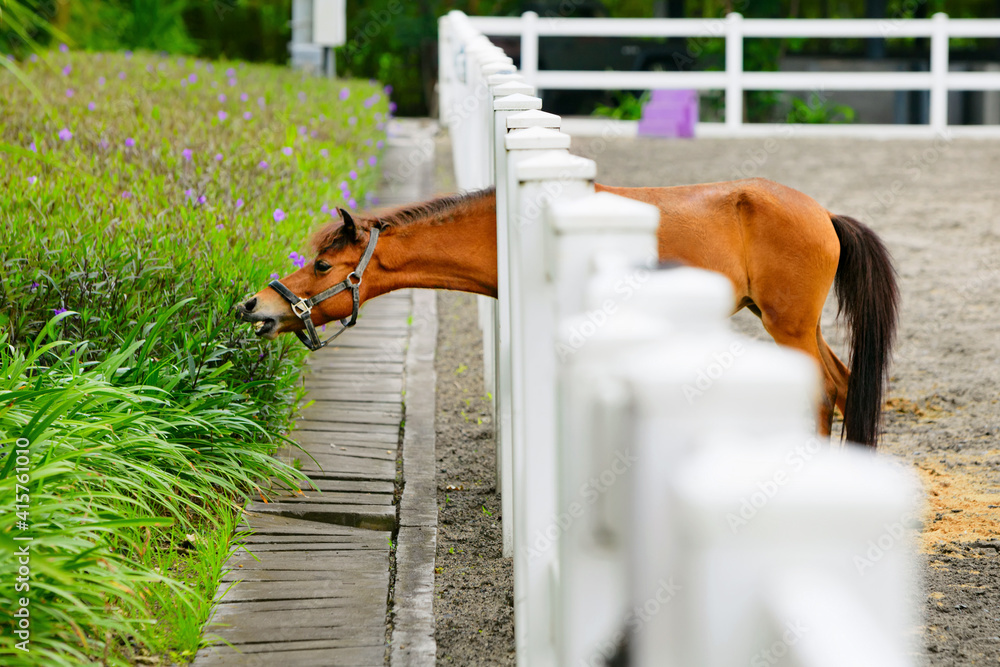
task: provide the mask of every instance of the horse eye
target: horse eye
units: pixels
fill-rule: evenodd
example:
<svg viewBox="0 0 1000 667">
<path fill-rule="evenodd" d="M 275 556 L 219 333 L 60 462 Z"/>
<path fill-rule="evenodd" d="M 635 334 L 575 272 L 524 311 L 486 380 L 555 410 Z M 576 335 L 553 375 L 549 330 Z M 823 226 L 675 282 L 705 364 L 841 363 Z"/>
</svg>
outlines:
<svg viewBox="0 0 1000 667">
<path fill-rule="evenodd" d="M 321 272 L 320 273 L 328 271 L 332 268 L 328 263 L 322 260 L 317 260 L 314 265 L 317 272 Z"/>
</svg>

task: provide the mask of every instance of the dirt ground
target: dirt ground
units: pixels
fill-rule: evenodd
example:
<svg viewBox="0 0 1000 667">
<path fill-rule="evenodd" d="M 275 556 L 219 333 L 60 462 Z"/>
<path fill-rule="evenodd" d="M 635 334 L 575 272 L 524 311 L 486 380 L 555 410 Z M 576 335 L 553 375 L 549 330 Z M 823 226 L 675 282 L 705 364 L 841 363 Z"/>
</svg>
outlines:
<svg viewBox="0 0 1000 667">
<path fill-rule="evenodd" d="M 885 413 L 886 429 L 881 452 L 919 471 L 929 500 L 923 520 L 922 551 L 925 594 L 922 663 L 934 667 L 1000 663 L 1000 352 L 1000 142 L 964 140 L 898 141 L 800 139 L 791 130 L 788 136 L 774 139 L 673 141 L 644 139 L 577 139 L 572 152 L 596 159 L 601 183 L 626 186 L 689 184 L 761 176 L 809 193 L 832 212 L 857 217 L 880 233 L 895 257 L 903 299 L 900 336 Z M 493 453 L 486 402 L 482 401 L 481 362 L 474 298 L 441 293 L 438 359 L 438 435 L 440 528 L 437 621 L 438 658 L 460 664 L 513 664 L 510 563 L 500 557 L 499 508 L 493 488 Z M 835 321 L 836 301 L 830 297 L 822 330 L 833 348 L 846 361 L 842 331 Z M 733 318 L 738 331 L 766 338 L 759 321 L 745 310 Z"/>
</svg>

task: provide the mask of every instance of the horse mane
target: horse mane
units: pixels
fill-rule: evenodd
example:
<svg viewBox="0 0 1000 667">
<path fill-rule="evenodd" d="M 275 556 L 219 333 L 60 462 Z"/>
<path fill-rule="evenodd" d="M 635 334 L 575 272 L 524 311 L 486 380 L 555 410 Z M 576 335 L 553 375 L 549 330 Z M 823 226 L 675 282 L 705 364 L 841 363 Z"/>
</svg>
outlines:
<svg viewBox="0 0 1000 667">
<path fill-rule="evenodd" d="M 434 224 L 445 224 L 451 216 L 447 215 L 462 207 L 475 203 L 486 197 L 494 195 L 496 189 L 492 188 L 472 191 L 465 193 L 445 196 L 395 209 L 381 214 L 354 218 L 358 229 L 367 231 L 374 227 L 384 230 L 389 228 L 404 227 L 418 222 L 430 220 Z M 325 225 L 314 234 L 312 244 L 318 254 L 345 246 L 348 242 L 341 233 L 343 222 L 338 219 Z"/>
</svg>

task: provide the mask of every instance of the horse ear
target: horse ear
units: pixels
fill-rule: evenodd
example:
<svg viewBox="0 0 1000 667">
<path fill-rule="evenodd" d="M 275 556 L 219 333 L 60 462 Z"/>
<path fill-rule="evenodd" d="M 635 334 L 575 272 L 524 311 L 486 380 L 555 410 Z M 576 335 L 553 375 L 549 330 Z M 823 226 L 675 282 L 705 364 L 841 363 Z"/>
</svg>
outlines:
<svg viewBox="0 0 1000 667">
<path fill-rule="evenodd" d="M 357 241 L 360 236 L 354 219 L 348 211 L 342 208 L 337 208 L 343 222 L 343 235 L 352 242 Z"/>
</svg>

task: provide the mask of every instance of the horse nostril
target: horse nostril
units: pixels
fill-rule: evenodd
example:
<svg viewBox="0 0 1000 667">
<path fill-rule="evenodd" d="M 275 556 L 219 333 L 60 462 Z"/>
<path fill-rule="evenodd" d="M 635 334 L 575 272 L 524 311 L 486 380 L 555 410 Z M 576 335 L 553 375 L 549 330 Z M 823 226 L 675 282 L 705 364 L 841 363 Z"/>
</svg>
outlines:
<svg viewBox="0 0 1000 667">
<path fill-rule="evenodd" d="M 244 309 L 249 313 L 253 312 L 257 304 L 257 298 L 255 297 L 247 301 L 244 305 Z"/>
</svg>

